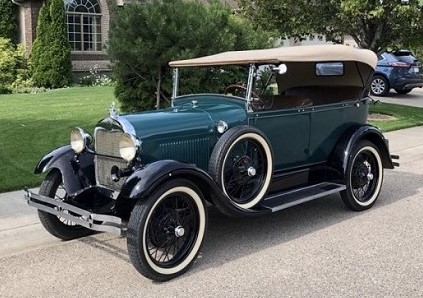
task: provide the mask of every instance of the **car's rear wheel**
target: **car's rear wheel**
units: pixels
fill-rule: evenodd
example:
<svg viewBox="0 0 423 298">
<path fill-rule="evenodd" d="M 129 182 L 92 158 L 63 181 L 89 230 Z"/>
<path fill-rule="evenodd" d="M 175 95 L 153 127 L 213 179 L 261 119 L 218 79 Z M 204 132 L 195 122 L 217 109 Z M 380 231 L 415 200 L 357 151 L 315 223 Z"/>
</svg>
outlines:
<svg viewBox="0 0 423 298">
<path fill-rule="evenodd" d="M 377 147 L 372 143 L 368 141 L 361 141 L 353 149 L 347 168 L 346 178 L 347 189 L 341 192 L 341 196 L 345 204 L 351 209 L 356 211 L 360 211 L 368 209 L 373 206 L 379 196 L 383 179 L 383 167 L 380 155 Z"/>
<path fill-rule="evenodd" d="M 219 140 L 214 149 L 210 159 L 209 168 L 210 174 L 230 200 L 234 204 L 240 208 L 247 209 L 254 207 L 263 199 L 267 191 L 272 177 L 273 165 L 273 159 L 271 149 L 266 138 L 261 131 L 254 127 L 246 126 L 237 126 L 227 131 Z"/>
<path fill-rule="evenodd" d="M 158 187 L 149 197 L 146 201 L 140 200 L 134 207 L 129 220 L 127 238 L 127 243 L 130 259 L 135 268 L 144 276 L 155 281 L 165 281 L 178 276 L 188 270 L 195 260 L 200 250 L 205 233 L 207 221 L 207 212 L 201 191 L 190 181 L 183 179 L 177 179 L 167 182 Z"/>
<path fill-rule="evenodd" d="M 374 76 L 371 82 L 370 91 L 372 95 L 379 96 L 384 96 L 388 94 L 390 87 L 389 88 L 389 83 L 386 78 L 380 75 L 375 75 L 377 76 Z"/>
<path fill-rule="evenodd" d="M 399 94 L 407 94 L 411 92 L 413 90 L 411 89 L 393 89 Z"/>
<path fill-rule="evenodd" d="M 39 218 L 44 228 L 52 235 L 63 240 L 69 240 L 86 236 L 95 232 L 72 222 L 62 217 L 58 216 L 39 210 L 38 211 Z M 51 170 L 48 174 L 40 186 L 39 194 L 59 200 L 64 201 L 68 195 L 63 185 L 61 172 L 57 170 Z M 63 212 L 68 213 L 68 210 L 60 210 Z"/>
</svg>

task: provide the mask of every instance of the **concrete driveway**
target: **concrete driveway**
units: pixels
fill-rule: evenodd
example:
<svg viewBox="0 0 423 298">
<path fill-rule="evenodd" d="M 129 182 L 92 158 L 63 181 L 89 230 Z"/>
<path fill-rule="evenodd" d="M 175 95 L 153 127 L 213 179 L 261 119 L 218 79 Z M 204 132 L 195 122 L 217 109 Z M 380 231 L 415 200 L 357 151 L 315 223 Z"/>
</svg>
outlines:
<svg viewBox="0 0 423 298">
<path fill-rule="evenodd" d="M 382 102 L 397 104 L 404 105 L 413 106 L 423 108 L 423 88 L 415 88 L 408 94 L 403 95 L 399 94 L 392 90 L 389 94 L 388 96 L 384 97 L 372 96 L 375 100 L 379 100 Z"/>
<path fill-rule="evenodd" d="M 211 209 L 207 236 L 199 258 L 190 271 L 181 277 L 165 283 L 155 283 L 140 276 L 130 264 L 126 248 L 126 240 L 109 234 L 100 234 L 68 242 L 55 240 L 42 230 L 35 217 L 35 211 L 26 210 L 21 199 L 15 215 L 3 211 L 0 223 L 0 297 L 289 297 L 423 297 L 423 292 L 423 126 L 385 134 L 390 140 L 392 152 L 401 155 L 401 168 L 386 171 L 382 193 L 374 208 L 359 213 L 346 210 L 337 194 L 285 210 L 266 217 L 251 219 L 229 219 Z M 10 197 L 0 196 L 1 211 L 7 200 L 16 200 L 23 193 L 15 193 Z M 11 249 L 10 243 L 19 238 L 21 243 Z M 29 218 L 27 223 L 16 224 L 24 217 Z M 7 223 L 10 228 L 5 230 L 2 225 Z M 40 244 L 39 237 L 44 237 Z"/>
</svg>

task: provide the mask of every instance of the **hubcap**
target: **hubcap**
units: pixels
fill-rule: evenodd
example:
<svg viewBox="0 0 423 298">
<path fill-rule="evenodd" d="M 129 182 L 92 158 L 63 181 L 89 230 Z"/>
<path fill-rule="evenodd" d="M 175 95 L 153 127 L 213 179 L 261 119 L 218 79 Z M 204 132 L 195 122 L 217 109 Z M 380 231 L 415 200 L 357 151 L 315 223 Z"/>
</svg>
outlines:
<svg viewBox="0 0 423 298">
<path fill-rule="evenodd" d="M 184 236 L 185 232 L 185 229 L 181 226 L 179 226 L 175 228 L 175 235 L 176 237 L 180 237 Z"/>
<path fill-rule="evenodd" d="M 384 81 L 383 80 L 378 78 L 378 79 L 373 80 L 371 84 L 371 88 L 374 94 L 382 94 L 385 90 L 386 86 Z"/>
<path fill-rule="evenodd" d="M 247 171 L 249 177 L 252 177 L 256 175 L 256 169 L 253 167 L 249 167 Z"/>
</svg>

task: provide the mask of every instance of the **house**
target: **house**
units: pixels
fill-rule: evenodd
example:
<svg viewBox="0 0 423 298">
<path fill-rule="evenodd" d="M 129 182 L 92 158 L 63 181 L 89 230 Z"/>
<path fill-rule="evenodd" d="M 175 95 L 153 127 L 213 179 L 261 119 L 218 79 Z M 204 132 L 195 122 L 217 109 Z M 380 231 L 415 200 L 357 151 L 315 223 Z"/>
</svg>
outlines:
<svg viewBox="0 0 423 298">
<path fill-rule="evenodd" d="M 66 11 L 66 22 L 68 30 L 68 36 L 71 48 L 72 63 L 74 72 L 86 72 L 93 68 L 97 68 L 98 71 L 110 71 L 110 61 L 106 53 L 104 45 L 107 44 L 110 19 L 110 8 L 112 4 L 123 5 L 123 0 L 64 0 Z M 32 45 L 35 39 L 38 15 L 44 0 L 12 0 L 12 2 L 18 6 L 18 42 L 23 43 L 28 53 L 31 51 Z"/>
<path fill-rule="evenodd" d="M 111 70 L 110 61 L 104 45 L 108 43 L 108 33 L 110 24 L 111 12 L 111 6 L 116 5 L 121 6 L 126 5 L 132 0 L 64 0 L 66 12 L 66 22 L 68 30 L 68 36 L 71 48 L 71 52 L 73 71 L 76 77 L 80 73 L 84 73 L 94 68 L 101 72 L 106 72 Z M 10 0 L 18 6 L 18 42 L 23 44 L 29 54 L 36 36 L 36 31 L 38 15 L 44 0 Z M 236 0 L 224 1 L 232 7 L 236 7 Z M 207 0 L 202 1 L 207 3 Z"/>
</svg>

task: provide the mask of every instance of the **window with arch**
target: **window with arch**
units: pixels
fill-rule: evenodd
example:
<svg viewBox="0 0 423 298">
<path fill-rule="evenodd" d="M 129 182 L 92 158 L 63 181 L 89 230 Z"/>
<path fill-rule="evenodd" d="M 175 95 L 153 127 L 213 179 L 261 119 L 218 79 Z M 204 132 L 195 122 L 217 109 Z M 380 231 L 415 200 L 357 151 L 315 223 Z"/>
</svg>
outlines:
<svg viewBox="0 0 423 298">
<path fill-rule="evenodd" d="M 66 13 L 67 21 L 68 37 L 72 51 L 87 52 L 98 51 L 102 51 L 101 19 L 101 10 L 99 2 L 96 0 L 65 0 Z"/>
</svg>

